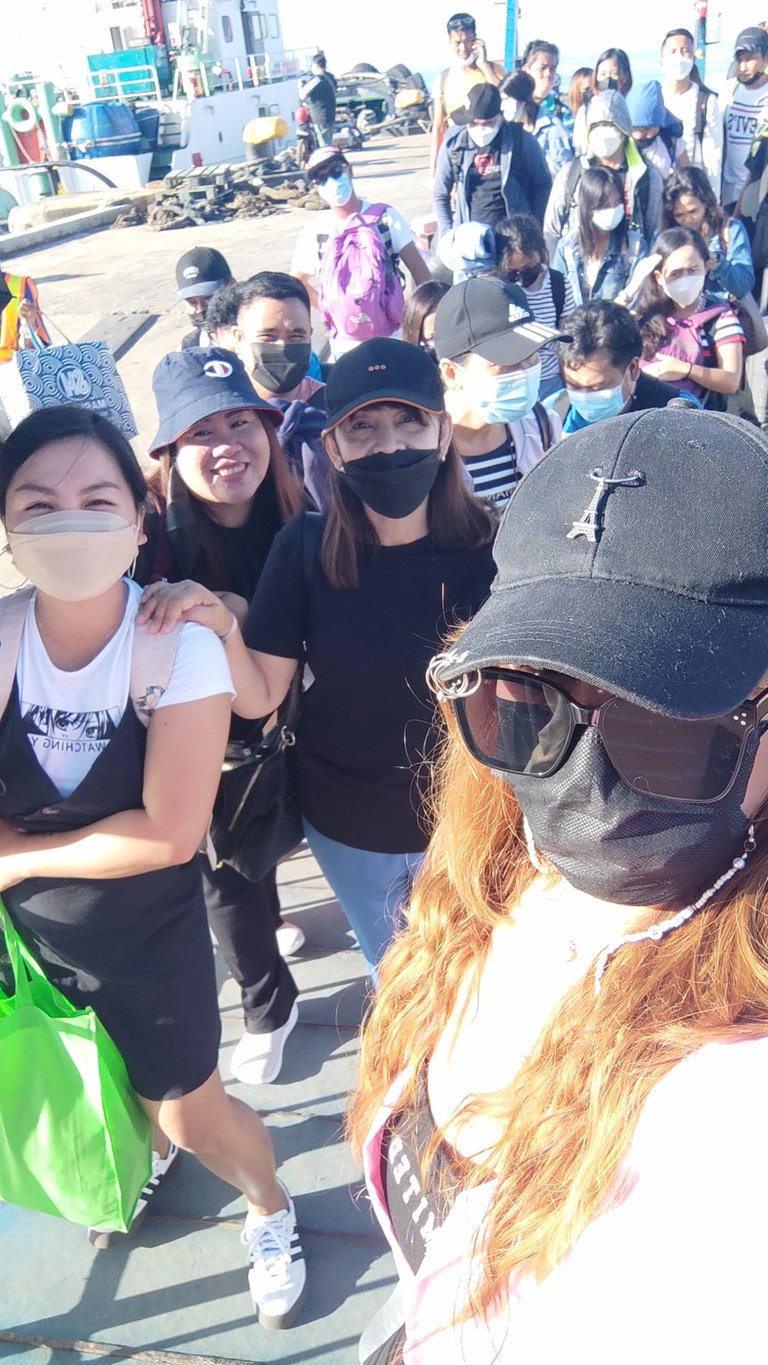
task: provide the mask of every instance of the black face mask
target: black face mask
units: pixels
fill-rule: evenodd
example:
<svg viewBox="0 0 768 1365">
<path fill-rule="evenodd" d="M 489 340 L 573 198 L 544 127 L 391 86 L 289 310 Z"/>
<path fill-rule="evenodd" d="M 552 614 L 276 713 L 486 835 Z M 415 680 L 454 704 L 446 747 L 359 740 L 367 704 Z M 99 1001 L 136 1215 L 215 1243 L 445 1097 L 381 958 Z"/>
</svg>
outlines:
<svg viewBox="0 0 768 1365">
<path fill-rule="evenodd" d="M 618 79 L 611 77 L 606 77 L 599 79 L 596 83 L 598 91 L 618 90 L 619 88 Z"/>
<path fill-rule="evenodd" d="M 203 330 L 205 326 L 206 314 L 206 310 L 199 310 L 188 315 L 192 327 L 199 330 Z"/>
<path fill-rule="evenodd" d="M 741 83 L 748 87 L 754 85 L 761 80 L 765 73 L 763 72 L 756 72 L 754 75 L 747 79 L 742 79 Z"/>
<path fill-rule="evenodd" d="M 380 515 L 393 519 L 403 519 L 418 508 L 431 491 L 439 470 L 441 459 L 439 450 L 399 450 L 388 454 L 375 453 L 344 464 L 341 476 L 348 487 L 373 511 Z"/>
<path fill-rule="evenodd" d="M 727 867 L 743 846 L 750 824 L 741 807 L 760 738 L 756 732 L 749 738 L 739 775 L 730 791 L 716 803 L 673 802 L 632 790 L 621 780 L 609 760 L 599 735 L 590 729 L 579 738 L 565 764 L 549 778 L 504 773 L 529 824 L 535 846 L 577 889 L 603 900 L 629 905 L 681 907 L 694 901 Z"/>
<path fill-rule="evenodd" d="M 276 394 L 287 393 L 297 387 L 306 376 L 311 358 L 311 343 L 286 343 L 278 342 L 260 343 L 254 342 L 251 347 L 253 359 L 252 378 L 269 391 Z"/>
<path fill-rule="evenodd" d="M 650 147 L 656 140 L 656 136 L 651 137 L 642 137 L 644 138 L 636 137 L 634 138 L 635 144 L 641 150 Z"/>
<path fill-rule="evenodd" d="M 521 270 L 509 271 L 505 278 L 511 283 L 519 285 L 523 288 L 530 288 L 535 282 L 541 271 L 541 265 L 534 267 L 527 267 Z"/>
</svg>

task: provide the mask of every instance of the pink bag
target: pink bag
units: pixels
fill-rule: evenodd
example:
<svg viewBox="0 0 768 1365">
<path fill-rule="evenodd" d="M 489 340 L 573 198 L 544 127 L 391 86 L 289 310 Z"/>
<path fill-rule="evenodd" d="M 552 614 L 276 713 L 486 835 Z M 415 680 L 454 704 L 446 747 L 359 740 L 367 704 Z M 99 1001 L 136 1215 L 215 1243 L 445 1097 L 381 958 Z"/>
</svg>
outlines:
<svg viewBox="0 0 768 1365">
<path fill-rule="evenodd" d="M 328 241 L 320 267 L 318 297 L 325 327 L 331 339 L 342 335 L 357 341 L 390 336 L 399 326 L 403 318 L 404 298 L 402 284 L 395 268 L 389 234 L 384 225 L 379 229 L 378 223 L 387 206 L 376 204 L 355 216 L 343 230 Z"/>
</svg>

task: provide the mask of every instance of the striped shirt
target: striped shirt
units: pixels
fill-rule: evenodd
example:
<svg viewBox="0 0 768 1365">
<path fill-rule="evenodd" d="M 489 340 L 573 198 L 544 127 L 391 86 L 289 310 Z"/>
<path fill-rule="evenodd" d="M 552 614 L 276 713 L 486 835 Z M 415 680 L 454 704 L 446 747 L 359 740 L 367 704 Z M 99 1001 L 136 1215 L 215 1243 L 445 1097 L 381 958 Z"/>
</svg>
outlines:
<svg viewBox="0 0 768 1365">
<path fill-rule="evenodd" d="M 536 289 L 524 289 L 528 304 L 537 322 L 548 327 L 556 328 L 559 322 L 554 301 L 550 271 L 547 266 L 541 285 Z M 540 350 L 541 368 L 541 378 L 543 382 L 560 375 L 560 366 L 555 342 L 551 342 Z M 576 307 L 570 282 L 566 273 L 564 277 L 565 293 L 562 316 L 568 315 Z"/>
<path fill-rule="evenodd" d="M 542 432 L 535 412 L 520 420 L 506 424 L 506 439 L 491 452 L 461 457 L 471 478 L 475 496 L 495 510 L 502 511 L 508 502 L 517 484 L 523 476 L 529 472 L 543 455 Z M 556 411 L 550 409 L 541 417 L 545 428 L 549 425 L 550 445 L 555 444 L 562 436 L 562 422 Z"/>
</svg>

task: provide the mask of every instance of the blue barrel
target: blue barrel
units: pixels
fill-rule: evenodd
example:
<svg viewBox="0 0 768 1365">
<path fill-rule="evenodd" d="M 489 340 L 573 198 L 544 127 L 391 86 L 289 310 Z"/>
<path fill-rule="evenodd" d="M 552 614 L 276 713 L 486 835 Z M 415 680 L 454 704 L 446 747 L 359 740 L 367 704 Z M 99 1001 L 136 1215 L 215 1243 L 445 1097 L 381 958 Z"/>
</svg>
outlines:
<svg viewBox="0 0 768 1365">
<path fill-rule="evenodd" d="M 103 156 L 138 154 L 141 150 L 142 134 L 134 114 L 130 107 L 120 102 L 93 101 L 79 106 L 64 121 L 64 139 L 70 146 L 73 159 L 92 158 Z"/>
<path fill-rule="evenodd" d="M 156 107 L 147 106 L 134 108 L 134 114 L 142 136 L 153 149 L 156 147 L 159 129 L 160 113 Z"/>
</svg>

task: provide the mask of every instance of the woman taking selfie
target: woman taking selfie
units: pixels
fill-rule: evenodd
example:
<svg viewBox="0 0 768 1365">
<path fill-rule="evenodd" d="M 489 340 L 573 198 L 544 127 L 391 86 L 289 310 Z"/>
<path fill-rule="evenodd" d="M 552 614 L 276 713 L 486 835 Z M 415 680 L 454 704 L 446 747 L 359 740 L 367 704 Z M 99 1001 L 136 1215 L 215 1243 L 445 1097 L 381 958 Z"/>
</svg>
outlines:
<svg viewBox="0 0 768 1365">
<path fill-rule="evenodd" d="M 669 408 L 609 419 L 555 447 L 522 482 L 501 525 L 494 553 L 499 571 L 489 601 L 429 670 L 450 726 L 437 792 L 437 826 L 408 911 L 408 929 L 382 962 L 380 990 L 365 1031 L 361 1081 L 350 1115 L 354 1142 L 363 1150 L 371 1201 L 396 1256 L 400 1288 L 362 1338 L 360 1360 L 411 1365 L 546 1365 L 568 1359 L 606 1365 L 677 1359 L 711 1364 L 754 1356 L 763 1337 L 764 1135 L 768 1118 L 768 942 L 765 929 L 768 775 L 768 440 L 738 418 Z"/>
<path fill-rule="evenodd" d="M 152 377 L 160 424 L 150 450 L 159 467 L 149 486 L 155 505 L 146 522 L 150 543 L 139 562 L 136 578 L 141 584 L 160 578 L 174 581 L 193 577 L 224 597 L 243 619 L 277 532 L 302 504 L 301 489 L 289 470 L 276 433 L 283 415 L 256 394 L 240 360 L 227 350 L 190 348 L 165 356 Z M 240 987 L 246 1027 L 231 1059 L 232 1075 L 247 1084 L 274 1082 L 280 1071 L 286 1039 L 297 1022 L 296 986 L 280 954 L 300 948 L 304 937 L 296 925 L 282 924 L 273 868 L 261 882 L 252 882 L 224 862 L 213 869 L 207 856 L 200 857 L 209 921 L 232 976 Z M 233 719 L 230 740 L 258 744 L 261 728 Z"/>
<path fill-rule="evenodd" d="M 291 1199 L 275 1175 L 271 1142 L 258 1114 L 225 1092 L 218 1070 L 220 1024 L 215 977 L 197 854 L 215 796 L 229 724 L 232 684 L 222 648 L 211 633 L 183 627 L 169 662 L 158 655 L 157 672 L 138 700 L 130 693 L 140 590 L 127 578 L 142 542 L 145 481 L 129 443 L 105 418 L 78 407 L 35 411 L 15 429 L 0 453 L 0 510 L 14 564 L 35 588 L 26 607 L 13 691 L 0 725 L 4 780 L 0 787 L 0 889 L 14 924 L 51 979 L 80 1008 L 91 1004 L 122 1054 L 142 1106 L 155 1126 L 153 1176 L 136 1208 L 138 1217 L 182 1148 L 195 1153 L 207 1168 L 245 1193 L 249 1209 L 243 1236 L 253 1263 L 249 1278 L 254 1303 L 264 1326 L 286 1327 L 297 1314 L 304 1293 L 304 1269 Z"/>
<path fill-rule="evenodd" d="M 225 604 L 197 584 L 153 585 L 145 590 L 141 616 L 155 630 L 167 628 L 180 617 L 208 624 L 225 642 L 236 689 L 237 714 L 263 717 L 282 702 L 304 654 L 313 679 L 304 696 L 295 749 L 305 830 L 310 847 L 354 930 L 372 974 L 401 919 L 400 911 L 426 846 L 428 833 L 422 810 L 423 781 L 434 744 L 433 705 L 424 679 L 429 657 L 455 621 L 468 619 L 488 594 L 492 573 L 492 519 L 466 488 L 461 464 L 453 448 L 439 372 L 422 349 L 394 339 L 368 341 L 337 361 L 328 381 L 325 449 L 333 469 L 331 509 L 325 517 L 304 513 L 278 535 L 240 635 Z"/>
</svg>

